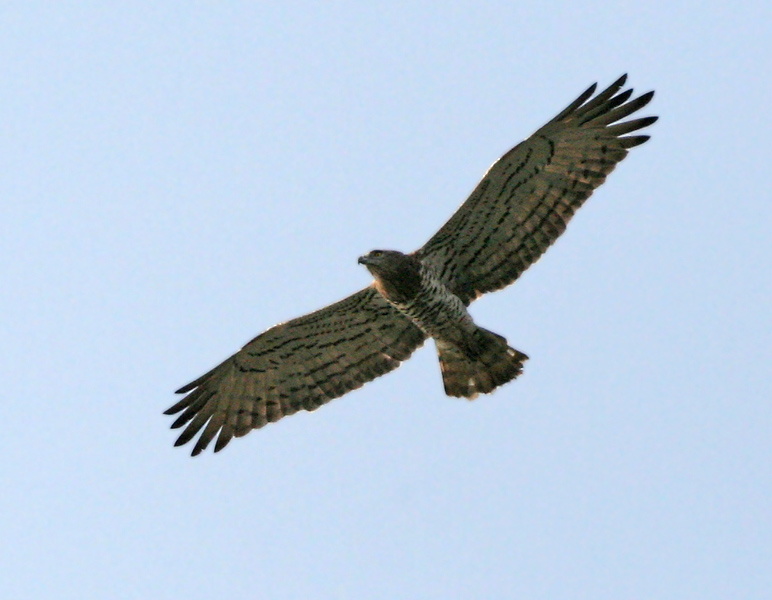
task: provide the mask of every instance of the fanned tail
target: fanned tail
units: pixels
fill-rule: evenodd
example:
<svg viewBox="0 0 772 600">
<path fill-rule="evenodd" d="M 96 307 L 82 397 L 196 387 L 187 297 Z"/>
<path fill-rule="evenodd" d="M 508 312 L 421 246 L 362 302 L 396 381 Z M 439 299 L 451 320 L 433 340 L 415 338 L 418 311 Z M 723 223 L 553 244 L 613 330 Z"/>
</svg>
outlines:
<svg viewBox="0 0 772 600">
<path fill-rule="evenodd" d="M 467 349 L 462 349 L 447 342 L 437 341 L 437 347 L 446 395 L 473 399 L 480 393 L 490 393 L 499 386 L 512 380 L 522 373 L 524 361 L 528 359 L 527 355 L 509 346 L 505 338 L 482 328 L 475 330 L 474 339 Z"/>
</svg>

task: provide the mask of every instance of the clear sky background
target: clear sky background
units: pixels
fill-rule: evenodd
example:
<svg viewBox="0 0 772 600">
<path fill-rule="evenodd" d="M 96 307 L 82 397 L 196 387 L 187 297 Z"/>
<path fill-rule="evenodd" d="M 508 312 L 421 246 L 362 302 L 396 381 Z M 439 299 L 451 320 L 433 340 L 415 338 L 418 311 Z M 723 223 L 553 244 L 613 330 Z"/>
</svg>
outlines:
<svg viewBox="0 0 772 600">
<path fill-rule="evenodd" d="M 772 205 L 770 194 L 772 11 L 768 2 L 474 2 L 4 2 L 0 10 L 0 364 L 3 433 L 0 437 L 0 597 L 6 599 L 171 598 L 352 599 L 767 599 L 772 597 Z M 557 244 L 512 287 L 473 304 L 473 316 L 531 356 L 521 379 L 471 403 L 444 397 L 434 346 L 429 343 L 402 368 L 312 413 L 299 414 L 232 442 L 223 452 L 191 459 L 161 413 L 175 401 L 173 391 L 218 363 L 263 329 L 336 300 L 370 283 L 356 257 L 375 247 L 415 250 L 445 222 L 496 158 L 547 121 L 595 80 L 606 86 L 626 71 L 637 91 L 657 90 L 645 114 L 659 114 L 650 142 L 635 150 L 582 209 Z"/>
</svg>

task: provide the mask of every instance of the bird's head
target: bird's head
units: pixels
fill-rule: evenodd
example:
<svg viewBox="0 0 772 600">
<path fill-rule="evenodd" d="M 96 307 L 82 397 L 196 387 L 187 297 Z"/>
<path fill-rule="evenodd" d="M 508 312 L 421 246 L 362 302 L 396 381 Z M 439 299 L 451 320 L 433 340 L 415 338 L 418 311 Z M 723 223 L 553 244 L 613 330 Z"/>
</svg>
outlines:
<svg viewBox="0 0 772 600">
<path fill-rule="evenodd" d="M 366 266 L 369 271 L 375 276 L 388 274 L 391 271 L 397 270 L 402 263 L 410 258 L 400 252 L 391 250 L 373 250 L 358 258 L 358 263 Z"/>
<path fill-rule="evenodd" d="M 358 259 L 358 263 L 365 265 L 375 279 L 375 286 L 383 296 L 394 301 L 405 301 L 417 293 L 420 286 L 420 264 L 415 257 L 391 250 L 374 250 Z"/>
</svg>

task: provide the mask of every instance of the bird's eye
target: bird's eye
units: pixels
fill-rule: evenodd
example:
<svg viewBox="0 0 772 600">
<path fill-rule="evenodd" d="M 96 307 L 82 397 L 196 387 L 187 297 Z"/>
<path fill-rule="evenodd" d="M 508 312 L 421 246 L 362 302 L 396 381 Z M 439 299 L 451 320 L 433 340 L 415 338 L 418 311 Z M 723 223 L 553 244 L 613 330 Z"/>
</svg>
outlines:
<svg viewBox="0 0 772 600">
<path fill-rule="evenodd" d="M 381 257 L 383 253 L 382 251 L 377 250 L 372 252 L 371 251 L 371 256 L 375 258 Z"/>
</svg>

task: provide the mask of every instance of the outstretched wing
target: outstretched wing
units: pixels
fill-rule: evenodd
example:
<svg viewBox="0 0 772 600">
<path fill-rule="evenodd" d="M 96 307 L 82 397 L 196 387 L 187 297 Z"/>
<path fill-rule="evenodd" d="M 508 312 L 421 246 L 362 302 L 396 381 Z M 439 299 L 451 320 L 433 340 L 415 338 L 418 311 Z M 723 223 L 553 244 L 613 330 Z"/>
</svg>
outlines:
<svg viewBox="0 0 772 600">
<path fill-rule="evenodd" d="M 468 304 L 483 293 L 503 288 L 517 279 L 561 234 L 574 213 L 627 154 L 627 150 L 650 139 L 647 135 L 624 136 L 654 123 L 658 117 L 648 117 L 617 123 L 648 104 L 653 96 L 653 91 L 629 101 L 633 89 L 619 92 L 626 80 L 626 74 L 592 99 L 596 87 L 595 83 L 564 110 L 525 141 L 514 147 L 492 166 L 471 195 L 444 226 L 415 254 L 421 261 L 432 266 L 443 281 Z"/>
<path fill-rule="evenodd" d="M 425 335 L 411 321 L 389 305 L 372 286 L 321 310 L 273 327 L 251 341 L 237 353 L 198 379 L 177 391 L 187 395 L 164 414 L 182 413 L 171 426 L 177 428 L 187 425 L 175 445 L 185 444 L 204 428 L 192 451 L 193 456 L 200 454 L 217 434 L 216 453 L 235 436 L 243 436 L 252 430 L 301 410 L 310 411 L 396 368 L 424 343 Z"/>
</svg>

